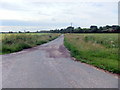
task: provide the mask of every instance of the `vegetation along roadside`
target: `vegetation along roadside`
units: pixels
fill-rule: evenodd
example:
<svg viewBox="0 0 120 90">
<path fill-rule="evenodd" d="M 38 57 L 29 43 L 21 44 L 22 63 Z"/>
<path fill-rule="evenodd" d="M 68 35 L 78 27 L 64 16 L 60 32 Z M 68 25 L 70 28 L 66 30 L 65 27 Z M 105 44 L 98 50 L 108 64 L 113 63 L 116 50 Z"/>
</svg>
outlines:
<svg viewBox="0 0 120 90">
<path fill-rule="evenodd" d="M 118 41 L 118 34 L 65 34 L 64 44 L 68 49 L 69 50 L 71 51 L 71 55 L 82 62 L 90 64 L 102 69 L 106 70 L 110 72 L 119 74 L 120 72 L 120 70 L 118 64 L 119 60 L 118 62 L 118 48 L 119 50 Z"/>
<path fill-rule="evenodd" d="M 30 34 L 24 33 L 19 34 L 15 33 L 11 33 L 13 34 L 1 34 L 2 38 L 0 40 L 1 44 L 0 47 L 2 44 L 2 47 L 0 49 L 0 54 L 6 54 L 15 52 L 20 51 L 24 49 L 30 48 L 35 46 L 40 45 L 47 42 L 52 40 L 58 37 L 60 34 L 48 34 L 34 33 L 28 33 Z"/>
</svg>

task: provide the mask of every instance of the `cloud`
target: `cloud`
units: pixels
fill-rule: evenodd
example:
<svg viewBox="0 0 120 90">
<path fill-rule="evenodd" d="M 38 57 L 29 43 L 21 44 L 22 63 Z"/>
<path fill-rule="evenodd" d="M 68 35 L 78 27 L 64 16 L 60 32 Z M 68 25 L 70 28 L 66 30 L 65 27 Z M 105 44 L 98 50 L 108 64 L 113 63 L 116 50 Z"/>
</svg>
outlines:
<svg viewBox="0 0 120 90">
<path fill-rule="evenodd" d="M 69 23 L 73 22 L 73 24 L 75 27 L 79 26 L 84 27 L 88 27 L 91 25 L 97 25 L 99 26 L 108 24 L 110 25 L 114 24 L 118 24 L 117 19 L 118 21 L 118 5 L 117 0 L 111 0 L 108 2 L 107 0 L 103 2 L 98 2 L 98 0 L 95 0 L 96 2 L 91 1 L 90 3 L 90 0 L 85 0 L 84 2 L 80 0 L 69 0 L 71 1 L 66 0 L 58 2 L 52 2 L 55 0 L 49 0 L 45 1 L 41 0 L 1 0 L 0 3 L 2 7 L 0 7 L 0 13 L 1 11 L 0 18 L 1 22 L 2 20 L 2 25 L 5 26 L 15 26 L 19 25 L 26 26 L 37 26 L 39 25 L 45 27 L 45 25 L 48 29 L 52 27 L 53 28 L 57 26 L 58 27 L 65 27 L 65 25 L 69 25 Z M 48 26 L 50 27 L 47 27 Z"/>
<path fill-rule="evenodd" d="M 6 2 L 5 4 L 5 2 L 1 2 L 0 5 L 1 5 L 1 9 L 11 10 L 20 11 L 18 10 L 23 11 L 25 10 L 25 9 L 18 5 L 11 3 Z"/>
<path fill-rule="evenodd" d="M 28 0 L 31 2 L 119 2 L 119 0 L 83 0 L 85 1 L 81 0 Z"/>
<path fill-rule="evenodd" d="M 64 26 L 70 24 L 68 23 L 63 23 L 65 22 L 60 23 L 50 22 L 52 23 L 48 22 L 44 22 L 32 21 L 27 21 L 13 20 L 2 20 L 2 24 L 1 22 L 2 26 L 52 26 L 50 27 L 57 26 Z"/>
</svg>

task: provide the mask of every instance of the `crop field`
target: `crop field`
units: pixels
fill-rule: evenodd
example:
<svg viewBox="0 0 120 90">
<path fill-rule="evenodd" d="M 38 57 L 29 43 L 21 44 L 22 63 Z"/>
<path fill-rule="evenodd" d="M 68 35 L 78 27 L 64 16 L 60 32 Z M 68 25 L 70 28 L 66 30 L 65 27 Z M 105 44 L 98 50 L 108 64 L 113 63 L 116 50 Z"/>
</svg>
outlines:
<svg viewBox="0 0 120 90">
<path fill-rule="evenodd" d="M 0 54 L 6 54 L 14 52 L 20 51 L 24 49 L 30 48 L 35 46 L 40 45 L 47 42 L 52 40 L 58 37 L 60 35 L 58 34 L 52 34 L 38 33 L 17 33 L 19 34 L 15 33 L 11 33 L 13 34 L 0 34 L 0 46 L 1 46 L 0 50 Z"/>
<path fill-rule="evenodd" d="M 118 51 L 119 47 L 118 40 L 118 34 L 66 34 L 65 36 L 64 43 L 67 48 L 71 51 L 71 55 L 82 62 L 90 64 L 102 69 L 106 70 L 113 73 L 120 73 L 120 70 L 118 64 L 119 60 L 118 62 Z"/>
</svg>

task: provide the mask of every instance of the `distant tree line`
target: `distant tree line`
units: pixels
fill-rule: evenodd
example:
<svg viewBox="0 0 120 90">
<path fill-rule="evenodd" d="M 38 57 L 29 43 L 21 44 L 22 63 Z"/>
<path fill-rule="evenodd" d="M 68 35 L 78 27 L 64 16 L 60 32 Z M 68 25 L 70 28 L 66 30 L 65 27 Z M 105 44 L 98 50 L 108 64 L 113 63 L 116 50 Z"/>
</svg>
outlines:
<svg viewBox="0 0 120 90">
<path fill-rule="evenodd" d="M 83 28 L 79 27 L 75 28 L 71 26 L 68 27 L 64 29 L 59 29 L 47 31 L 39 31 L 42 33 L 119 33 L 120 31 L 120 26 L 119 25 L 115 25 L 111 26 L 108 25 L 101 27 L 98 28 L 97 26 L 90 26 L 90 28 Z"/>
<path fill-rule="evenodd" d="M 14 32 L 11 31 L 7 32 L 0 32 L 3 33 L 119 33 L 120 31 L 120 26 L 118 25 L 113 25 L 111 26 L 107 25 L 105 26 L 101 27 L 103 26 L 99 27 L 95 26 L 90 26 L 90 28 L 83 28 L 79 27 L 75 28 L 71 26 L 68 27 L 63 29 L 58 29 L 46 31 L 47 30 L 32 32 L 28 31 L 20 32 L 22 31 Z"/>
</svg>

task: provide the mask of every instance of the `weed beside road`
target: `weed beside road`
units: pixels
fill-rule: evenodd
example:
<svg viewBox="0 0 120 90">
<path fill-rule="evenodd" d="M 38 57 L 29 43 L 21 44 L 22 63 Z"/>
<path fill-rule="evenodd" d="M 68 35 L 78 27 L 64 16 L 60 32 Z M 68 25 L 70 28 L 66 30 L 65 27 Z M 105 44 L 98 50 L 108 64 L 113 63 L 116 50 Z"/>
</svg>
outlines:
<svg viewBox="0 0 120 90">
<path fill-rule="evenodd" d="M 71 51 L 71 55 L 82 62 L 86 63 L 91 64 L 99 68 L 101 68 L 110 72 L 116 73 L 120 73 L 120 70 L 118 66 L 118 34 L 66 34 L 65 36 L 64 43 L 67 48 Z"/>
<path fill-rule="evenodd" d="M 40 45 L 47 42 L 52 40 L 58 37 L 60 35 L 58 34 L 41 34 L 35 33 L 37 34 L 27 34 L 23 33 L 25 34 L 21 33 L 23 34 L 1 34 L 2 37 L 0 41 L 1 41 L 2 47 L 0 50 L 1 54 L 6 54 L 14 52 L 20 51 L 24 49 L 30 48 L 35 46 Z"/>
</svg>

